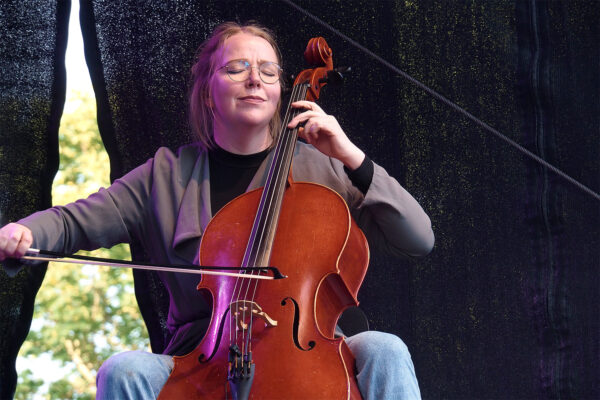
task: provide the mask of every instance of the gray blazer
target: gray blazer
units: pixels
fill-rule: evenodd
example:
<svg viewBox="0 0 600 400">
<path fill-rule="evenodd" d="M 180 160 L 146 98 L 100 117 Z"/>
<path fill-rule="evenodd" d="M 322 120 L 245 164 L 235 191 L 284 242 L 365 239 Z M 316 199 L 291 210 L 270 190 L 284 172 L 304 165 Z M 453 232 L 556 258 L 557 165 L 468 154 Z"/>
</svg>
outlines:
<svg viewBox="0 0 600 400">
<path fill-rule="evenodd" d="M 153 158 L 116 181 L 107 189 L 101 189 L 87 198 L 64 206 L 57 206 L 34 214 L 19 221 L 33 231 L 33 247 L 72 254 L 80 249 L 91 250 L 137 239 L 141 243 L 152 262 L 160 264 L 188 264 L 197 262 L 197 255 L 202 234 L 212 216 L 210 197 L 209 164 L 207 154 L 196 144 L 181 147 L 176 154 L 165 148 L 160 148 Z M 356 221 L 365 234 L 371 248 L 394 255 L 420 256 L 428 253 L 433 247 L 434 239 L 429 218 L 414 198 L 380 166 L 375 165 L 373 179 L 366 195 L 352 185 L 340 162 L 322 154 L 312 146 L 299 142 L 294 157 L 293 180 L 319 183 L 333 189 L 345 199 Z M 172 338 L 163 353 L 175 355 L 185 354 L 192 350 L 204 333 L 210 320 L 211 310 L 205 300 L 196 290 L 197 280 L 183 273 L 158 273 L 169 292 L 170 304 L 167 324 Z M 270 156 L 262 164 L 250 184 L 248 191 L 263 186 Z"/>
</svg>

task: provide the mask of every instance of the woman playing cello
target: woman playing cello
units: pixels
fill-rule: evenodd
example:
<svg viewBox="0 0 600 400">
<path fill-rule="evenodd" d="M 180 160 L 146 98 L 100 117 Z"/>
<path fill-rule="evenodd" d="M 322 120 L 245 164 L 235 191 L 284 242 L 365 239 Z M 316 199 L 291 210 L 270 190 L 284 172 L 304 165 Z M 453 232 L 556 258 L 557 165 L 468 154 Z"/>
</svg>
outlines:
<svg viewBox="0 0 600 400">
<path fill-rule="evenodd" d="M 88 198 L 65 206 L 54 207 L 5 226 L 0 231 L 0 260 L 9 257 L 21 257 L 30 246 L 72 254 L 81 249 L 93 249 L 136 240 L 142 243 L 152 262 L 163 264 L 198 263 L 198 248 L 204 231 L 213 215 L 236 196 L 262 185 L 266 165 L 280 129 L 281 73 L 279 52 L 271 32 L 257 25 L 226 23 L 217 27 L 210 38 L 200 48 L 198 59 L 192 69 L 192 88 L 190 98 L 190 117 L 192 126 L 199 139 L 196 143 L 180 148 L 176 154 L 164 148 L 159 149 L 152 159 Z M 422 256 L 431 250 L 434 240 L 429 219 L 414 198 L 349 140 L 335 118 L 327 114 L 313 101 L 297 101 L 291 106 L 302 111 L 288 123 L 288 128 L 295 128 L 302 124 L 300 135 L 306 143 L 299 142 L 294 153 L 293 180 L 315 182 L 330 188 L 342 196 L 371 246 L 395 255 Z M 156 398 L 173 370 L 173 357 L 190 353 L 207 331 L 211 316 L 210 303 L 196 290 L 197 280 L 180 273 L 162 272 L 158 273 L 171 297 L 167 324 L 172 337 L 163 354 L 127 352 L 110 357 L 97 372 L 98 398 Z M 356 360 L 356 377 L 361 394 L 366 399 L 420 398 L 420 394 L 410 355 L 404 343 L 393 335 L 370 330 L 345 339 Z"/>
</svg>

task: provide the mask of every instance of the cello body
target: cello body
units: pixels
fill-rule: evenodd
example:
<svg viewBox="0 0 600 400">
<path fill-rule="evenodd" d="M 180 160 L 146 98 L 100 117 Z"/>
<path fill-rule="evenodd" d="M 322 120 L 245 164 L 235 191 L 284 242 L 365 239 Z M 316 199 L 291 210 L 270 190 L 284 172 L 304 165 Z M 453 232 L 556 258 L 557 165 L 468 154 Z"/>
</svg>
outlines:
<svg viewBox="0 0 600 400">
<path fill-rule="evenodd" d="M 261 318 L 255 318 L 252 324 L 252 361 L 256 366 L 248 399 L 361 399 L 355 377 L 354 359 L 343 338 L 334 338 L 335 325 L 340 314 L 347 307 L 358 304 L 356 296 L 365 274 L 369 256 L 365 237 L 351 217 L 344 200 L 335 192 L 323 186 L 310 183 L 292 183 L 286 190 L 271 257 L 271 265 L 277 266 L 287 279 L 258 282 L 253 300 L 276 325 L 274 326 Z M 229 336 L 242 329 L 239 323 L 228 322 L 234 312 L 230 296 L 237 279 L 228 277 L 203 276 L 198 288 L 210 298 L 213 307 L 212 318 L 208 332 L 194 351 L 186 356 L 174 357 L 175 366 L 158 399 L 216 399 L 237 398 L 231 393 L 228 383 Z M 223 208 L 208 225 L 201 242 L 200 261 L 203 265 L 240 265 L 251 233 L 254 216 L 248 209 L 257 210 L 262 189 L 258 189 L 238 197 Z M 214 353 L 208 362 L 198 361 L 208 359 Z"/>
<path fill-rule="evenodd" d="M 241 195 L 222 208 L 213 218 L 203 234 L 199 252 L 200 265 L 249 268 L 274 266 L 287 278 L 274 280 L 250 279 L 261 271 L 239 277 L 203 275 L 198 288 L 212 305 L 212 316 L 207 332 L 195 349 L 188 355 L 174 357 L 174 367 L 158 399 L 361 399 L 357 384 L 354 359 L 344 339 L 334 337 L 336 323 L 345 308 L 358 304 L 357 295 L 368 265 L 369 255 L 366 239 L 352 218 L 344 198 L 321 184 L 292 181 L 291 166 L 299 128 L 287 129 L 290 120 L 301 111 L 291 108 L 291 102 L 305 99 L 316 100 L 333 69 L 332 52 L 323 38 L 314 38 L 309 41 L 305 54 L 306 60 L 321 67 L 301 72 L 296 79 L 282 130 L 277 142 L 264 187 Z"/>
</svg>

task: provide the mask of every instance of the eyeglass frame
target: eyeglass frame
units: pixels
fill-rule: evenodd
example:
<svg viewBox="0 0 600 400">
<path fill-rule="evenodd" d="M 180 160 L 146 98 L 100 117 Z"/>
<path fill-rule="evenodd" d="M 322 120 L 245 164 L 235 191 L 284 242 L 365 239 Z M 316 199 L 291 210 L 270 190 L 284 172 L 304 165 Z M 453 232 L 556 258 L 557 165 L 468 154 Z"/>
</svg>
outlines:
<svg viewBox="0 0 600 400">
<path fill-rule="evenodd" d="M 233 81 L 236 82 L 242 82 L 246 80 L 251 75 L 251 70 L 255 68 L 258 69 L 260 79 L 263 83 L 268 84 L 274 84 L 280 81 L 283 71 L 280 65 L 276 62 L 266 61 L 262 63 L 257 66 L 252 66 L 249 61 L 242 59 L 237 60 L 232 60 L 223 65 L 216 70 L 218 71 L 226 67 L 227 76 Z M 246 66 L 243 70 L 249 74 L 246 78 L 239 80 L 234 79 L 227 68 L 230 64 L 236 62 L 243 62 Z M 263 77 L 261 67 L 267 64 L 276 65 L 278 72 L 276 81 L 270 82 L 266 82 Z"/>
</svg>

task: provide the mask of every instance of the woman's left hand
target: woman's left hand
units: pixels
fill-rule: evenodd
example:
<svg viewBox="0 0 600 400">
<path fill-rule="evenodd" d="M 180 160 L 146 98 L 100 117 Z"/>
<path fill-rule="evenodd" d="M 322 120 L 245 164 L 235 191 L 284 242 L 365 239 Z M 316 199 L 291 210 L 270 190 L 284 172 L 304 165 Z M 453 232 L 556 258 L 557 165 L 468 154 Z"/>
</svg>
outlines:
<svg viewBox="0 0 600 400">
<path fill-rule="evenodd" d="M 299 128 L 299 136 L 303 138 L 306 142 L 312 145 L 324 154 L 339 160 L 352 171 L 360 166 L 365 157 L 364 152 L 351 142 L 340 126 L 336 118 L 325 113 L 316 103 L 308 101 L 299 101 L 291 104 L 293 108 L 303 108 L 308 110 L 301 113 L 292 119 L 288 125 L 288 128 L 293 129 L 300 123 L 305 122 L 304 126 Z"/>
</svg>

